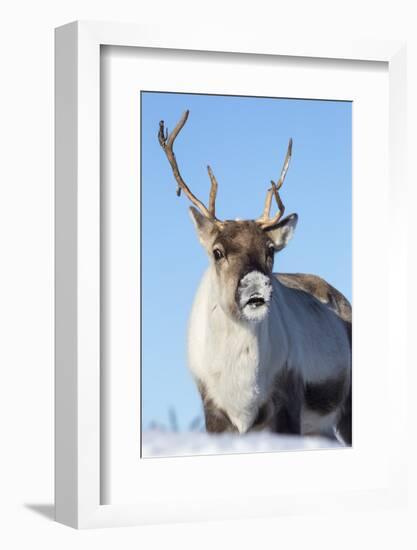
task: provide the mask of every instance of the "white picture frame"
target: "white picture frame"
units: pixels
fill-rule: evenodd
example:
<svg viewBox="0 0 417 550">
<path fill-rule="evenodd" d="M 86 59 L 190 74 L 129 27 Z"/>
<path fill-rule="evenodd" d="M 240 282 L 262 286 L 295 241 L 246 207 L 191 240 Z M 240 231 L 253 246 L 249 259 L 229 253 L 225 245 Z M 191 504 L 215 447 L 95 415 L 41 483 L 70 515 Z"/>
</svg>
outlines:
<svg viewBox="0 0 417 550">
<path fill-rule="evenodd" d="M 288 494 L 285 499 L 272 501 L 265 498 L 265 506 L 254 510 L 244 505 L 240 495 L 232 507 L 220 499 L 204 501 L 204 494 L 197 510 L 193 502 L 179 506 L 174 495 L 166 495 L 165 504 L 152 501 L 152 494 L 146 495 L 148 506 L 133 503 L 101 504 L 101 426 L 100 375 L 101 296 L 100 277 L 100 67 L 100 49 L 102 45 L 296 57 L 341 60 L 380 61 L 388 64 L 389 78 L 389 108 L 390 202 L 393 238 L 405 243 L 406 228 L 401 213 L 405 206 L 405 177 L 403 172 L 405 144 L 405 46 L 402 42 L 372 41 L 330 43 L 306 40 L 290 43 L 268 36 L 256 36 L 250 39 L 244 31 L 219 31 L 214 38 L 209 29 L 193 29 L 185 35 L 172 29 L 108 23 L 75 22 L 56 29 L 56 520 L 76 528 L 114 526 L 176 520 L 258 516 L 308 510 L 314 504 L 315 508 L 372 506 L 399 502 L 404 498 L 406 482 L 403 466 L 404 457 L 403 436 L 400 428 L 396 432 L 394 448 L 390 450 L 388 464 L 389 471 L 383 488 L 364 490 L 354 493 L 344 492 L 318 497 L 316 493 Z M 395 334 L 398 350 L 395 377 L 397 391 L 405 391 L 406 369 L 404 331 L 398 330 Z M 398 299 L 389 301 L 390 314 L 405 324 L 405 298 L 401 294 Z M 405 279 L 404 249 L 400 247 L 395 258 L 396 274 Z M 402 407 L 395 411 L 395 422 L 400 426 L 406 412 Z"/>
</svg>

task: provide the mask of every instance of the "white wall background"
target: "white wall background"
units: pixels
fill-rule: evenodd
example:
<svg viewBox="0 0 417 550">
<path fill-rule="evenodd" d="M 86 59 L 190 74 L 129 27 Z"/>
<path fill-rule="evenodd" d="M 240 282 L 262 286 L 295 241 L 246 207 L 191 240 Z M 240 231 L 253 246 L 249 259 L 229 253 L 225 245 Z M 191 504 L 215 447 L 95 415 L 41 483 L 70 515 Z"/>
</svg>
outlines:
<svg viewBox="0 0 417 550">
<path fill-rule="evenodd" d="M 240 0 L 210 0 L 206 2 L 115 0 L 30 1 L 14 0 L 1 8 L 0 121 L 1 158 L 0 167 L 0 373 L 0 545 L 4 548 L 89 548 L 93 545 L 100 548 L 192 548 L 263 547 L 342 549 L 371 544 L 375 548 L 415 548 L 417 539 L 413 523 L 416 516 L 416 475 L 412 472 L 413 491 L 409 510 L 379 511 L 363 516 L 335 516 L 283 517 L 275 520 L 133 528 L 99 531 L 77 532 L 52 522 L 53 478 L 53 27 L 77 19 L 107 20 L 178 25 L 179 30 L 193 24 L 210 24 L 215 32 L 216 23 L 246 26 L 249 33 L 310 33 L 351 36 L 408 39 L 409 98 L 417 98 L 417 52 L 416 23 L 411 0 L 379 0 L 337 2 L 333 0 L 254 1 Z M 415 125 L 417 121 L 416 106 L 409 100 L 409 180 L 417 185 L 414 157 L 417 147 Z M 410 398 L 410 462 L 415 457 L 416 407 Z M 417 223 L 413 218 L 417 195 L 413 186 L 409 212 L 413 235 L 417 236 Z M 417 280 L 416 261 L 410 263 L 410 281 Z M 417 377 L 410 368 L 410 397 Z M 410 336 L 414 331 L 412 310 L 410 306 Z M 414 293 L 409 302 L 416 305 Z"/>
</svg>

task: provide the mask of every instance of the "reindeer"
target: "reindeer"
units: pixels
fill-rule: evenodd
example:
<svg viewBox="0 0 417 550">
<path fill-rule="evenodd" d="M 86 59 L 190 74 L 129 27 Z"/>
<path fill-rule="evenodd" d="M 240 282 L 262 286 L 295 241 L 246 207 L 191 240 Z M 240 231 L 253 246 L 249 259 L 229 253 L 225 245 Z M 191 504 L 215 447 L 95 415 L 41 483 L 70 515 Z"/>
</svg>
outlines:
<svg viewBox="0 0 417 550">
<path fill-rule="evenodd" d="M 191 202 L 190 212 L 199 240 L 209 256 L 209 266 L 202 279 L 193 303 L 188 330 L 188 351 L 189 367 L 199 390 L 204 408 L 206 431 L 211 432 L 237 432 L 241 434 L 254 430 L 266 429 L 273 432 L 334 437 L 351 446 L 351 306 L 343 295 L 320 277 L 314 275 L 273 273 L 274 256 L 287 245 L 295 230 L 298 218 L 296 213 L 282 219 L 285 209 L 279 193 L 288 169 L 292 153 L 292 139 L 289 144 L 279 180 L 268 189 L 262 215 L 256 220 L 219 220 L 214 213 L 218 184 L 211 168 L 207 167 L 211 185 L 208 208 L 193 194 L 181 176 L 173 149 L 174 142 L 188 119 L 189 111 L 186 111 L 170 134 L 164 127 L 164 120 L 159 123 L 159 142 L 167 157 L 177 184 L 177 196 L 183 192 Z M 278 205 L 278 212 L 270 217 L 272 198 Z"/>
</svg>

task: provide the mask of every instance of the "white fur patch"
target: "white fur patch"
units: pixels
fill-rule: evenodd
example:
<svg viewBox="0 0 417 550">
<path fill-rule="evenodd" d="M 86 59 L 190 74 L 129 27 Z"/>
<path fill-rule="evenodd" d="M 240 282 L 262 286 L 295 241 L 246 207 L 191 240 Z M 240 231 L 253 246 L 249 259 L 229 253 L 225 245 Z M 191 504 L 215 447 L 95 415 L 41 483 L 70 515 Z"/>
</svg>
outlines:
<svg viewBox="0 0 417 550">
<path fill-rule="evenodd" d="M 189 325 L 188 345 L 189 365 L 194 377 L 203 383 L 209 396 L 219 408 L 225 411 L 240 433 L 243 433 L 250 429 L 258 413 L 258 408 L 268 400 L 277 370 L 284 360 L 278 352 L 273 352 L 274 343 L 270 342 L 270 333 L 267 321 L 252 323 L 245 321 L 234 321 L 224 313 L 221 307 L 214 307 L 216 302 L 215 287 L 212 283 L 213 272 L 209 269 L 202 281 L 194 302 Z M 282 346 L 282 353 L 286 353 L 285 346 Z M 271 359 L 275 354 L 275 364 Z"/>
</svg>

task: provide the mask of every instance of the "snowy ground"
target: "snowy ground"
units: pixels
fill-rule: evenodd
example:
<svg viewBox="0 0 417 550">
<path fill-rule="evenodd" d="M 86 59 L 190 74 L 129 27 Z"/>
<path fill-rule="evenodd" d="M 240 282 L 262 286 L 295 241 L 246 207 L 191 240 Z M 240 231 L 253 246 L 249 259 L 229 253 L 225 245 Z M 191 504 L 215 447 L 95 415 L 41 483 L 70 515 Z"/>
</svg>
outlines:
<svg viewBox="0 0 417 550">
<path fill-rule="evenodd" d="M 196 432 L 176 432 L 157 430 L 145 430 L 142 434 L 142 453 L 143 457 L 179 456 L 262 452 L 317 449 L 340 448 L 341 444 L 326 438 L 283 435 L 272 434 L 267 432 L 254 432 L 243 435 L 229 434 L 212 434 Z"/>
</svg>

